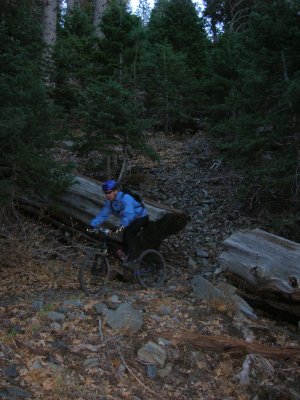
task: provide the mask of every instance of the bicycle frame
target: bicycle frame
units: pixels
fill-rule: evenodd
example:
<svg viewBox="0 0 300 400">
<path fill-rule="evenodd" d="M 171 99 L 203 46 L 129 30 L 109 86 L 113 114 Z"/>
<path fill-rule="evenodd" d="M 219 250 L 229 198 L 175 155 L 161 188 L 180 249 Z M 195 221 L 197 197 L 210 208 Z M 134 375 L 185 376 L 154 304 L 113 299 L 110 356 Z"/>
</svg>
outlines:
<svg viewBox="0 0 300 400">
<path fill-rule="evenodd" d="M 100 228 L 95 228 L 93 229 L 89 228 L 86 230 L 90 233 L 101 233 L 103 237 L 103 240 L 99 243 L 97 243 L 96 251 L 97 253 L 98 254 L 102 256 L 108 256 L 108 250 L 109 248 L 108 243 L 109 235 L 111 231 L 108 229 L 103 228 L 99 227 Z"/>
<path fill-rule="evenodd" d="M 111 230 L 98 227 L 97 229 L 88 229 L 89 232 L 94 233 L 99 233 L 103 236 L 103 240 L 94 246 L 83 261 L 79 273 L 79 279 L 81 287 L 86 294 L 97 294 L 101 289 L 101 285 L 105 284 L 107 277 L 110 277 L 113 271 L 125 276 L 130 271 L 133 277 L 136 278 L 141 285 L 146 288 L 152 287 L 159 287 L 164 281 L 166 277 L 165 271 L 166 269 L 166 265 L 163 256 L 157 250 L 151 249 L 144 250 L 132 264 L 132 267 L 130 266 L 123 267 L 121 272 L 118 267 L 111 268 L 109 261 L 108 253 L 109 247 L 108 240 L 109 242 Z M 95 281 L 95 276 L 98 276 L 100 280 Z M 100 268 L 97 274 L 97 264 Z M 100 285 L 97 289 L 97 281 Z"/>
</svg>

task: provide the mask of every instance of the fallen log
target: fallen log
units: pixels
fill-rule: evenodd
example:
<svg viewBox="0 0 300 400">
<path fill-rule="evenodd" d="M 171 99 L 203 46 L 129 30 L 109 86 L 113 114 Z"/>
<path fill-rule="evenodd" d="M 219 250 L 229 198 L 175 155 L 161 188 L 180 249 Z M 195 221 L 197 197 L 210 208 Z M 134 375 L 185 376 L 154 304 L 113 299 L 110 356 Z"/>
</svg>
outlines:
<svg viewBox="0 0 300 400">
<path fill-rule="evenodd" d="M 31 198 L 23 197 L 18 200 L 18 204 L 21 209 L 30 213 L 41 216 L 45 220 L 51 223 L 75 234 L 79 232 L 85 232 L 90 220 L 98 213 L 104 202 L 105 196 L 102 190 L 102 183 L 93 179 L 84 176 L 76 175 L 74 183 L 58 196 L 50 198 L 36 196 Z M 139 237 L 137 245 L 140 250 L 147 247 L 158 248 L 163 240 L 167 237 L 177 233 L 184 228 L 189 219 L 188 215 L 184 211 L 172 208 L 165 205 L 144 199 L 145 206 L 147 207 L 149 214 L 150 222 L 147 227 Z M 120 221 L 112 215 L 105 225 L 110 228 L 117 226 Z M 115 241 L 121 241 L 120 237 L 116 236 Z"/>
<path fill-rule="evenodd" d="M 240 289 L 252 293 L 246 297 L 248 302 L 275 310 L 300 318 L 300 265 L 299 261 L 300 257 L 300 244 L 275 235 L 271 234 L 260 229 L 256 229 L 249 231 L 243 231 L 235 233 L 224 241 L 224 251 L 220 254 L 219 259 L 222 268 L 229 277 L 237 284 Z"/>
<path fill-rule="evenodd" d="M 258 343 L 249 342 L 245 340 L 220 335 L 212 336 L 202 335 L 198 333 L 189 332 L 185 331 L 186 332 L 164 332 L 159 335 L 170 340 L 175 345 L 190 344 L 199 349 L 212 351 L 229 353 L 233 356 L 243 356 L 247 354 L 258 354 L 265 357 L 278 360 L 291 359 L 300 360 L 300 346 L 269 346 Z"/>
</svg>

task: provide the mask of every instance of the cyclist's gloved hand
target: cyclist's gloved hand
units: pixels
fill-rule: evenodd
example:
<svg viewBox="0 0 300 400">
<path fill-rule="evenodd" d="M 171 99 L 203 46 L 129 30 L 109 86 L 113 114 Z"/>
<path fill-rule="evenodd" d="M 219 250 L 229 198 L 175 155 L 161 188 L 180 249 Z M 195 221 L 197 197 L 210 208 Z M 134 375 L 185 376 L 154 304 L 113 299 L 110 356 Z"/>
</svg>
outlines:
<svg viewBox="0 0 300 400">
<path fill-rule="evenodd" d="M 124 230 L 124 226 L 122 225 L 118 225 L 120 226 L 117 226 L 114 230 L 115 233 L 119 233 L 123 231 Z"/>
<path fill-rule="evenodd" d="M 122 232 L 124 229 L 124 225 L 119 225 L 117 229 L 117 232 Z"/>
</svg>

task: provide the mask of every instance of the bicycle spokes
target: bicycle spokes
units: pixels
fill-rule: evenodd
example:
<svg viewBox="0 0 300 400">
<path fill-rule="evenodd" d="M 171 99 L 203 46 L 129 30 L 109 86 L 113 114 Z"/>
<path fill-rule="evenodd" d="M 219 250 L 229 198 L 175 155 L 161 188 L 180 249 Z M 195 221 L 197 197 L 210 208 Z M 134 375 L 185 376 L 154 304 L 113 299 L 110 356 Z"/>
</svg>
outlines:
<svg viewBox="0 0 300 400">
<path fill-rule="evenodd" d="M 103 287 L 106 282 L 108 273 L 108 265 L 107 258 L 95 253 L 91 253 L 86 256 L 82 263 L 79 273 L 79 278 L 81 287 L 84 292 L 89 295 L 93 294 L 97 294 Z"/>
<path fill-rule="evenodd" d="M 143 286 L 149 288 L 154 287 L 158 287 L 164 282 L 165 278 L 165 262 L 162 256 L 158 251 L 152 250 L 147 250 L 140 255 L 139 262 L 134 273 L 136 277 Z"/>
</svg>

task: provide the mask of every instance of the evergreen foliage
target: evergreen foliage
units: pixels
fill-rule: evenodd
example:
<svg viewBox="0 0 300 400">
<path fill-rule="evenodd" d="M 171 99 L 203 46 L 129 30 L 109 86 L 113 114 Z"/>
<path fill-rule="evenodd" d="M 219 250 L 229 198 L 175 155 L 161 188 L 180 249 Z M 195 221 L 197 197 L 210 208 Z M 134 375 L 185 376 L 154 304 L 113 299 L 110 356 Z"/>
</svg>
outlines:
<svg viewBox="0 0 300 400">
<path fill-rule="evenodd" d="M 101 28 L 105 38 L 100 39 L 96 36 L 91 18 L 85 10 L 75 8 L 71 14 L 67 15 L 61 27 L 56 49 L 57 78 L 56 99 L 57 103 L 63 106 L 69 120 L 70 128 L 76 132 L 75 138 L 77 150 L 82 154 L 87 154 L 91 151 L 96 150 L 105 155 L 118 151 L 119 145 L 131 145 L 135 147 L 142 147 L 142 129 L 146 126 L 142 117 L 142 102 L 138 101 L 137 66 L 143 40 L 142 24 L 138 17 L 129 13 L 125 1 L 112 0 L 107 7 L 103 16 Z"/>
<path fill-rule="evenodd" d="M 56 84 L 55 89 L 55 100 L 56 104 L 63 108 L 67 119 L 70 115 L 71 123 L 76 120 L 74 111 L 80 102 L 88 82 L 94 79 L 98 67 L 97 58 L 97 53 L 98 39 L 96 38 L 91 18 L 86 12 L 75 6 L 73 11 L 65 16 L 58 28 L 58 37 L 55 50 L 56 75 L 55 80 Z"/>
<path fill-rule="evenodd" d="M 13 194 L 21 190 L 27 192 L 34 191 L 38 193 L 53 193 L 64 187 L 70 181 L 65 168 L 61 168 L 49 155 L 49 151 L 55 144 L 56 138 L 53 134 L 53 106 L 48 100 L 44 85 L 41 78 L 40 67 L 40 57 L 42 48 L 35 11 L 28 2 L 17 3 L 9 1 L 5 1 L 1 10 L 0 19 L 0 46 L 2 50 L 0 57 L 0 90 L 1 94 L 0 101 L 0 199 L 2 203 L 9 201 Z"/>
<path fill-rule="evenodd" d="M 84 121 L 84 129 L 86 134 L 81 141 L 81 151 L 88 152 L 88 151 L 97 150 L 104 154 L 110 151 L 110 145 L 115 144 L 121 144 L 125 145 L 130 144 L 134 147 L 140 147 L 142 141 L 140 136 L 141 124 L 137 117 L 138 111 L 135 101 L 131 92 L 127 90 L 119 83 L 113 80 L 109 80 L 100 84 L 99 82 L 90 84 L 85 93 L 86 97 L 80 108 L 78 109 L 79 115 Z"/>
<path fill-rule="evenodd" d="M 198 15 L 195 6 L 191 0 L 159 0 L 151 15 L 149 26 L 149 38 L 152 43 L 162 43 L 166 42 L 172 45 L 174 51 L 185 54 L 187 63 L 191 70 L 198 71 L 199 67 L 203 66 L 205 62 L 207 39 L 202 20 Z"/>
<path fill-rule="evenodd" d="M 50 94 L 43 81 L 40 69 L 43 49 L 41 41 L 39 2 L 4 0 L 1 5 L 0 36 L 1 56 L 0 97 L 0 196 L 8 198 L 18 189 L 45 192 L 58 190 L 69 180 L 65 169 L 59 169 L 50 156 L 58 138 L 57 123 L 64 121 L 84 154 L 96 149 L 105 155 L 121 145 L 129 145 L 145 150 L 144 132 L 150 128 L 167 132 L 192 132 L 202 126 L 221 141 L 221 149 L 228 158 L 248 173 L 249 181 L 244 192 L 262 198 L 281 198 L 286 204 L 297 203 L 299 198 L 300 144 L 299 126 L 300 104 L 300 0 L 252 1 L 206 0 L 204 14 L 210 30 L 210 40 L 204 28 L 204 23 L 191 0 L 157 0 L 149 18 L 147 0 L 141 0 L 137 15 L 131 14 L 124 0 L 111 0 L 106 7 L 101 26 L 104 37 L 99 39 L 93 25 L 92 1 L 88 1 L 84 7 L 76 7 L 60 19 L 54 57 L 54 91 Z"/>
<path fill-rule="evenodd" d="M 184 54 L 174 52 L 171 45 L 167 43 L 153 45 L 145 54 L 142 61 L 143 73 L 143 86 L 147 95 L 146 107 L 154 122 L 154 126 L 167 132 L 172 131 L 177 131 L 189 127 L 194 127 L 193 114 L 193 109 L 197 106 L 195 97 L 193 97 L 193 91 L 197 86 L 197 82 L 191 73 L 186 63 L 186 58 Z"/>
<path fill-rule="evenodd" d="M 194 4 L 189 0 L 158 0 L 152 12 L 147 31 L 149 39 L 148 53 L 145 54 L 146 64 L 144 68 L 147 72 L 145 82 L 149 108 L 156 114 L 156 127 L 163 127 L 165 132 L 186 129 L 197 129 L 197 121 L 201 120 L 202 102 L 202 97 L 200 81 L 205 69 L 208 40 L 201 20 L 198 15 Z"/>
<path fill-rule="evenodd" d="M 267 195 L 271 198 L 281 197 L 289 201 L 298 192 L 299 130 L 299 94 L 299 37 L 300 31 L 299 2 L 287 2 L 283 0 L 275 2 L 259 2 L 253 7 L 247 23 L 247 30 L 242 33 L 224 33 L 219 41 L 212 48 L 206 84 L 209 105 L 207 111 L 212 133 L 222 135 L 224 143 L 222 147 L 230 158 L 249 173 L 248 191 L 253 195 L 253 191 L 263 199 Z"/>
<path fill-rule="evenodd" d="M 105 38 L 100 45 L 103 58 L 101 59 L 102 69 L 102 74 L 108 78 L 112 78 L 116 80 L 132 90 L 136 89 L 136 68 L 144 48 L 145 35 L 142 28 L 141 20 L 135 15 L 129 13 L 125 2 L 117 0 L 112 0 L 106 10 L 103 17 L 102 28 Z"/>
</svg>

